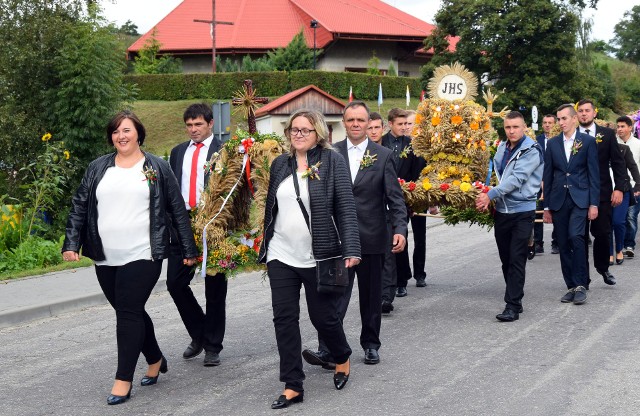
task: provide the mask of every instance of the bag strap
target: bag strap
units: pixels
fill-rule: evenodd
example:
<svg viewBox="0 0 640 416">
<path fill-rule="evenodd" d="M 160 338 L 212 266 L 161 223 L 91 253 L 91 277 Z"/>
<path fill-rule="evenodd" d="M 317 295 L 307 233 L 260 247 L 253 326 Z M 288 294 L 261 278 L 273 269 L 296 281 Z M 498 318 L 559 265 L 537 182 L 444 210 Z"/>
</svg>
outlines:
<svg viewBox="0 0 640 416">
<path fill-rule="evenodd" d="M 309 230 L 311 232 L 309 216 L 307 211 L 300 197 L 300 193 L 295 163 L 295 159 L 292 158 L 291 167 L 293 181 L 296 195 L 296 199 L 299 205 Z"/>
</svg>

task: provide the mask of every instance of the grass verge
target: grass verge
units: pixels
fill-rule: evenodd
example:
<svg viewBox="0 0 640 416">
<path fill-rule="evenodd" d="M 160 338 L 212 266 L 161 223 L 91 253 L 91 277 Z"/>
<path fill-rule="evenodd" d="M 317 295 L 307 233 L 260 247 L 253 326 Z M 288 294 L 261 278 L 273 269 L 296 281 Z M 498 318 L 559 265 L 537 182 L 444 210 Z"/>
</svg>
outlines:
<svg viewBox="0 0 640 416">
<path fill-rule="evenodd" d="M 84 267 L 93 266 L 93 261 L 88 258 L 84 257 L 78 262 L 64 262 L 57 265 L 44 268 L 40 268 L 24 270 L 17 272 L 14 271 L 9 273 L 0 274 L 0 281 L 4 281 L 26 277 L 42 275 L 48 273 L 61 271 Z"/>
</svg>

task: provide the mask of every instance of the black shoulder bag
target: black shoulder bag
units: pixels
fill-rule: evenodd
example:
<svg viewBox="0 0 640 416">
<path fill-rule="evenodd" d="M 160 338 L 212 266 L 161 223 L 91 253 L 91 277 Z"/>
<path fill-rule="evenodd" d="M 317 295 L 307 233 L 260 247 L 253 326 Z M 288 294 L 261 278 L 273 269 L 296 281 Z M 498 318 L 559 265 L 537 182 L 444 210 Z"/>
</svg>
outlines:
<svg viewBox="0 0 640 416">
<path fill-rule="evenodd" d="M 317 291 L 320 293 L 335 294 L 339 294 L 344 293 L 349 283 L 348 269 L 345 266 L 345 260 L 341 257 L 322 260 L 316 260 Z M 292 161 L 291 168 L 294 186 L 296 194 L 296 199 L 299 205 L 311 235 L 311 227 L 308 213 L 300 197 L 300 192 L 295 165 L 295 161 Z"/>
</svg>

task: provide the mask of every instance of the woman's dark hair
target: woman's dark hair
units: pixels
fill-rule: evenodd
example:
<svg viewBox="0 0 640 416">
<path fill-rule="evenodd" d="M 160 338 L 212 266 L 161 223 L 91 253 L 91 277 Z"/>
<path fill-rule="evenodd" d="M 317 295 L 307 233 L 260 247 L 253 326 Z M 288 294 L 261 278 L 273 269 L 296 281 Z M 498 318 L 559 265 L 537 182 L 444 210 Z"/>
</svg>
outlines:
<svg viewBox="0 0 640 416">
<path fill-rule="evenodd" d="M 141 145 L 143 144 L 146 136 L 146 132 L 145 128 L 137 116 L 132 112 L 128 110 L 123 110 L 115 115 L 109 122 L 107 126 L 107 143 L 112 146 L 114 146 L 112 139 L 112 135 L 114 131 L 118 129 L 123 120 L 127 119 L 131 120 L 137 132 L 138 136 L 138 144 Z"/>
</svg>

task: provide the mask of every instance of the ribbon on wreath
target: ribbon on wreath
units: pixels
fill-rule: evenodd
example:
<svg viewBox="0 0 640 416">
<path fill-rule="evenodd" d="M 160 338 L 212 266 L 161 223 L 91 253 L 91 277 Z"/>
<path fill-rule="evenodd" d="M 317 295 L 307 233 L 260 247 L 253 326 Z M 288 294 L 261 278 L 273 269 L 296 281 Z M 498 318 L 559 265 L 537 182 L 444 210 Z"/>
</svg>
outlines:
<svg viewBox="0 0 640 416">
<path fill-rule="evenodd" d="M 245 157 L 248 156 L 249 149 L 253 146 L 255 139 L 251 137 L 242 140 L 238 150 L 240 153 L 245 155 Z M 254 189 L 252 184 L 251 179 L 250 163 L 246 163 L 246 177 L 248 185 L 252 195 L 254 195 Z"/>
<path fill-rule="evenodd" d="M 209 222 L 204 226 L 202 234 L 203 244 L 203 257 L 201 269 L 201 277 L 205 278 L 206 274 L 207 264 L 208 249 L 207 244 L 207 231 L 206 233 L 207 228 L 217 217 L 222 211 L 238 185 L 241 181 L 246 167 L 250 166 L 248 152 L 240 152 L 244 153 L 240 177 L 238 179 L 229 192 L 225 198 L 219 210 Z"/>
</svg>

